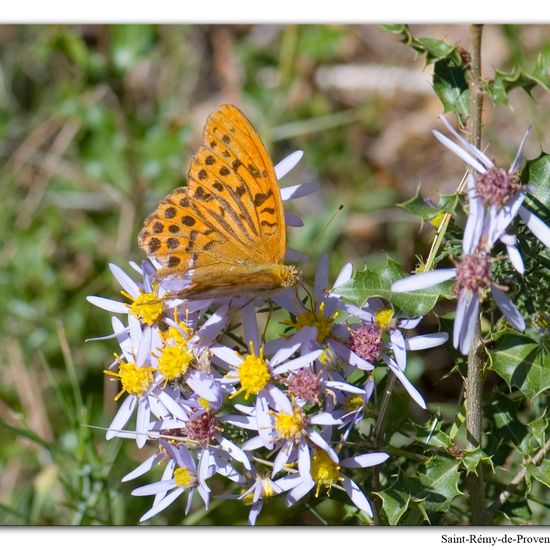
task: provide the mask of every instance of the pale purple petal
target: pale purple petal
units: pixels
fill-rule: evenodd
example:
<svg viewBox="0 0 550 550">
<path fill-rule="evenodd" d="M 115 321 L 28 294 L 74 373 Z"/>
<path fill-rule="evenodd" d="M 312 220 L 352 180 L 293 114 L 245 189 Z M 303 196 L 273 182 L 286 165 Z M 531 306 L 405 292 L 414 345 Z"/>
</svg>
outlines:
<svg viewBox="0 0 550 550">
<path fill-rule="evenodd" d="M 319 303 L 323 301 L 323 293 L 328 289 L 329 285 L 329 259 L 327 254 L 323 254 L 319 260 L 318 265 L 316 269 L 315 276 L 314 285 L 317 302 Z"/>
<path fill-rule="evenodd" d="M 235 444 L 229 440 L 221 436 L 217 436 L 217 440 L 221 448 L 225 451 L 235 460 L 243 464 L 246 469 L 249 470 L 251 469 L 251 465 L 249 460 L 246 454 Z"/>
<path fill-rule="evenodd" d="M 391 347 L 394 353 L 395 358 L 398 365 L 400 369 L 404 371 L 406 367 L 406 346 L 404 337 L 400 330 L 394 329 L 390 329 L 390 335 Z"/>
<path fill-rule="evenodd" d="M 162 455 L 152 455 L 148 458 L 136 468 L 124 476 L 121 481 L 124 482 L 132 480 L 140 476 L 149 471 L 159 462 L 163 460 Z"/>
<path fill-rule="evenodd" d="M 349 478 L 343 474 L 343 486 L 346 492 L 352 501 L 357 507 L 365 512 L 368 516 L 372 517 L 373 515 L 372 509 L 369 502 L 366 497 L 359 488 L 356 483 Z"/>
<path fill-rule="evenodd" d="M 138 488 L 132 490 L 131 494 L 134 496 L 146 496 L 153 495 L 157 494 L 161 492 L 165 492 L 175 487 L 175 483 L 173 479 L 163 480 L 148 484 Z"/>
<path fill-rule="evenodd" d="M 305 184 L 301 184 L 292 186 L 285 187 L 280 189 L 281 193 L 281 197 L 283 201 L 290 200 L 302 197 L 310 194 L 317 191 L 320 187 L 318 183 L 309 183 Z"/>
<path fill-rule="evenodd" d="M 523 274 L 525 270 L 523 261 L 520 253 L 517 247 L 517 240 L 516 236 L 512 234 L 504 233 L 500 238 L 500 240 L 506 247 L 509 259 L 512 264 L 514 268 L 518 273 Z"/>
<path fill-rule="evenodd" d="M 334 415 L 336 414 L 326 411 L 312 415 L 310 418 L 310 423 L 318 425 L 337 425 L 341 424 L 341 420 Z"/>
<path fill-rule="evenodd" d="M 150 357 L 151 351 L 152 337 L 153 331 L 151 326 L 145 326 L 137 348 L 136 356 L 135 361 L 137 367 L 141 367 L 147 362 Z"/>
<path fill-rule="evenodd" d="M 316 445 L 325 451 L 329 456 L 333 462 L 338 463 L 339 461 L 338 457 L 334 450 L 330 446 L 317 431 L 313 429 L 309 429 L 307 432 L 309 439 Z"/>
<path fill-rule="evenodd" d="M 333 388 L 337 390 L 355 394 L 359 394 L 361 395 L 366 394 L 366 391 L 363 389 L 353 385 L 346 382 L 334 380 L 329 380 L 323 384 L 328 388 Z"/>
<path fill-rule="evenodd" d="M 427 407 L 425 402 L 422 396 L 414 386 L 408 379 L 404 373 L 392 359 L 388 357 L 384 357 L 384 359 L 392 371 L 400 381 L 413 400 L 422 408 L 426 409 Z"/>
<path fill-rule="evenodd" d="M 399 318 L 398 316 L 397 321 L 397 325 L 399 328 L 408 330 L 416 328 L 421 321 L 422 321 L 423 317 L 407 318 Z"/>
<path fill-rule="evenodd" d="M 372 370 L 375 368 L 373 364 L 363 359 L 356 354 L 346 346 L 334 340 L 329 343 L 335 353 L 349 364 L 358 368 L 362 370 Z"/>
<path fill-rule="evenodd" d="M 315 482 L 310 478 L 305 480 L 301 483 L 289 491 L 285 499 L 288 506 L 292 506 L 304 496 L 315 486 Z"/>
<path fill-rule="evenodd" d="M 307 366 L 315 361 L 319 357 L 323 354 L 323 350 L 319 349 L 292 360 L 285 363 L 273 370 L 273 374 L 278 375 L 286 372 L 290 372 Z"/>
<path fill-rule="evenodd" d="M 253 504 L 249 513 L 248 518 L 248 524 L 252 526 L 254 526 L 256 523 L 257 518 L 260 513 L 263 506 L 263 500 L 259 500 Z"/>
<path fill-rule="evenodd" d="M 467 354 L 472 344 L 476 328 L 478 324 L 478 319 L 480 303 L 479 299 L 477 295 L 472 295 L 462 302 L 459 297 L 453 332 L 453 343 L 456 342 L 455 347 L 460 350 L 462 354 Z"/>
<path fill-rule="evenodd" d="M 350 281 L 352 277 L 353 273 L 353 267 L 351 263 L 347 263 L 341 270 L 334 283 L 333 288 L 336 288 Z"/>
<path fill-rule="evenodd" d="M 301 227 L 305 226 L 303 221 L 300 217 L 293 213 L 288 211 L 285 211 L 284 216 L 285 221 L 285 225 L 289 227 Z"/>
<path fill-rule="evenodd" d="M 439 332 L 430 334 L 416 336 L 409 338 L 405 339 L 405 345 L 407 350 L 420 350 L 427 349 L 439 346 L 444 344 L 448 339 L 448 334 L 444 332 Z"/>
<path fill-rule="evenodd" d="M 227 415 L 223 417 L 224 421 L 241 428 L 256 430 L 257 428 L 257 424 L 256 419 L 250 416 L 232 415 Z"/>
<path fill-rule="evenodd" d="M 227 346 L 219 345 L 213 345 L 210 349 L 213 355 L 217 357 L 223 361 L 229 364 L 234 366 L 238 366 L 242 363 L 243 359 L 233 350 Z"/>
<path fill-rule="evenodd" d="M 520 216 L 531 231 L 546 247 L 550 248 L 550 228 L 538 217 L 525 207 L 521 206 L 519 210 L 519 214 Z"/>
<path fill-rule="evenodd" d="M 456 275 L 456 268 L 448 268 L 418 273 L 395 282 L 392 284 L 391 289 L 394 292 L 409 292 L 428 288 L 451 279 Z"/>
<path fill-rule="evenodd" d="M 302 439 L 299 444 L 298 449 L 298 469 L 302 478 L 306 479 L 311 476 L 310 472 L 311 464 L 311 460 L 309 448 L 305 441 Z"/>
<path fill-rule="evenodd" d="M 495 286 L 491 284 L 491 291 L 496 304 L 513 327 L 518 331 L 523 332 L 526 326 L 523 318 L 518 308 L 517 308 L 506 294 L 506 293 L 499 289 Z"/>
<path fill-rule="evenodd" d="M 267 448 L 272 448 L 272 417 L 270 416 L 267 401 L 264 395 L 260 395 L 265 392 L 260 392 L 256 401 L 256 422 L 258 431 L 258 435 L 264 444 Z"/>
<path fill-rule="evenodd" d="M 176 400 L 171 397 L 167 392 L 163 391 L 158 394 L 159 400 L 166 408 L 175 418 L 180 420 L 187 421 L 188 419 L 188 415 L 187 413 Z"/>
<path fill-rule="evenodd" d="M 87 296 L 86 298 L 88 302 L 102 309 L 115 313 L 128 313 L 128 306 L 124 303 L 109 299 L 101 297 L 95 296 Z"/>
<path fill-rule="evenodd" d="M 476 195 L 475 184 L 475 180 L 472 174 L 468 172 L 468 184 L 469 206 L 470 211 L 464 231 L 463 242 L 463 251 L 466 255 L 472 253 L 478 245 L 482 232 L 484 220 L 484 212 L 483 201 Z"/>
<path fill-rule="evenodd" d="M 285 263 L 296 264 L 305 262 L 309 260 L 309 256 L 303 252 L 287 246 L 285 256 Z"/>
<path fill-rule="evenodd" d="M 530 126 L 526 131 L 523 137 L 517 152 L 516 156 L 511 166 L 510 165 L 509 173 L 512 174 L 518 170 L 520 166 L 523 159 L 523 152 L 525 144 L 530 133 L 532 129 Z"/>
<path fill-rule="evenodd" d="M 277 455 L 274 461 L 273 466 L 272 475 L 275 476 L 287 463 L 293 448 L 293 441 L 287 441 L 280 450 Z"/>
<path fill-rule="evenodd" d="M 247 346 L 250 346 L 250 342 L 252 342 L 252 346 L 255 354 L 259 354 L 260 350 L 260 340 L 258 328 L 256 312 L 253 306 L 249 305 L 242 310 L 243 326 L 245 338 L 245 342 Z M 252 349 L 250 349 L 251 353 Z"/>
<path fill-rule="evenodd" d="M 467 308 L 471 301 L 471 296 L 465 289 L 461 289 L 458 297 L 453 329 L 453 346 L 458 350 L 462 333 L 464 332 L 463 325 Z"/>
<path fill-rule="evenodd" d="M 390 455 L 386 453 L 382 452 L 372 452 L 367 454 L 358 455 L 348 458 L 344 459 L 340 462 L 341 466 L 345 467 L 356 468 L 362 468 L 374 466 L 382 463 L 388 459 Z"/>
<path fill-rule="evenodd" d="M 220 390 L 215 380 L 212 376 L 200 371 L 193 370 L 186 376 L 185 381 L 190 388 L 201 397 L 210 402 L 214 402 L 218 401 Z"/>
<path fill-rule="evenodd" d="M 287 156 L 283 159 L 274 167 L 277 180 L 281 179 L 287 174 L 296 166 L 303 156 L 303 151 L 297 150 Z"/>
<path fill-rule="evenodd" d="M 267 389 L 268 400 L 274 409 L 278 410 L 282 410 L 289 413 L 292 413 L 292 409 L 291 404 L 284 392 L 280 389 L 273 385 L 269 385 Z"/>
<path fill-rule="evenodd" d="M 436 130 L 432 130 L 433 135 L 444 145 L 465 162 L 470 166 L 480 173 L 484 174 L 487 170 L 482 164 L 471 155 L 460 147 L 447 137 Z"/>
<path fill-rule="evenodd" d="M 150 421 L 150 408 L 148 399 L 145 397 L 141 399 L 140 398 L 137 412 L 136 425 L 136 441 L 138 448 L 142 448 L 147 441 L 147 435 L 149 427 Z"/>
<path fill-rule="evenodd" d="M 117 281 L 127 293 L 131 295 L 135 300 L 141 293 L 140 289 L 134 280 L 125 273 L 121 268 L 114 264 L 110 263 L 109 267 L 112 273 Z"/>
<path fill-rule="evenodd" d="M 265 347 L 267 353 L 272 353 L 275 349 L 277 350 L 272 357 L 270 361 L 270 366 L 275 367 L 293 355 L 302 345 L 305 341 L 316 338 L 316 330 L 312 327 L 304 327 L 291 338 L 282 338 L 269 342 Z M 273 346 L 268 345 L 273 343 Z"/>
<path fill-rule="evenodd" d="M 482 151 L 466 140 L 448 121 L 444 116 L 439 117 L 446 127 L 457 139 L 463 146 L 479 159 L 486 168 L 490 168 L 494 166 L 494 164 L 490 158 Z"/>
<path fill-rule="evenodd" d="M 172 503 L 184 492 L 184 488 L 179 487 L 176 489 L 159 502 L 145 514 L 140 518 L 140 522 L 144 522 L 157 514 L 166 508 Z"/>
<path fill-rule="evenodd" d="M 245 451 L 251 451 L 259 449 L 264 447 L 264 443 L 263 442 L 259 437 L 260 436 L 255 436 L 246 442 L 242 445 L 242 449 Z"/>
<path fill-rule="evenodd" d="M 106 434 L 106 439 L 109 440 L 120 434 L 118 432 L 123 429 L 126 424 L 132 415 L 139 399 L 134 395 L 128 395 L 118 410 Z"/>
<path fill-rule="evenodd" d="M 508 203 L 495 213 L 494 205 L 491 207 L 489 213 L 489 220 L 488 229 L 484 232 L 488 237 L 490 243 L 493 244 L 500 238 L 513 220 L 521 208 L 526 196 L 525 192 L 518 192 L 515 196 L 508 201 Z"/>
</svg>

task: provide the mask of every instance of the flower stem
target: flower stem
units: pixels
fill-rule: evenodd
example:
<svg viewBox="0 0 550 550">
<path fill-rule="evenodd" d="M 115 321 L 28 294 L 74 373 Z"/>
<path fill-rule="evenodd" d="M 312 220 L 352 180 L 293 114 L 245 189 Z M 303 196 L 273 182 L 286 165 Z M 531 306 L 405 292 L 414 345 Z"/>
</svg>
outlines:
<svg viewBox="0 0 550 550">
<path fill-rule="evenodd" d="M 473 450 L 481 446 L 482 438 L 482 403 L 484 354 L 480 331 L 478 322 L 475 332 L 473 343 L 468 356 L 468 367 L 465 394 L 467 439 L 466 450 Z M 468 130 L 469 141 L 480 148 L 481 142 L 481 136 L 483 96 L 481 73 L 481 57 L 482 25 L 474 24 L 471 28 L 471 69 L 470 92 L 470 108 Z M 482 465 L 480 463 L 475 472 L 467 475 L 466 482 L 470 496 L 471 521 L 473 525 L 484 525 L 486 508 L 485 503 L 485 488 Z"/>
</svg>

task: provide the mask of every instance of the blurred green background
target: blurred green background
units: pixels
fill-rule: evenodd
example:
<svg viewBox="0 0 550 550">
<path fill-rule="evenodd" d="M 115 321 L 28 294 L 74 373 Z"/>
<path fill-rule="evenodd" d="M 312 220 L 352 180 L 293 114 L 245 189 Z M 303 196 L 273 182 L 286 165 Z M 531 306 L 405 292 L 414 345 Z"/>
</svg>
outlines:
<svg viewBox="0 0 550 550">
<path fill-rule="evenodd" d="M 150 497 L 130 497 L 131 488 L 159 478 L 159 473 L 122 485 L 119 480 L 147 455 L 130 442 L 105 442 L 103 430 L 87 426 L 107 427 L 114 415 L 116 386 L 102 374 L 116 350 L 112 341 L 85 343 L 84 339 L 110 333 L 110 315 L 86 303 L 87 294 L 118 298 L 119 289 L 106 266 L 112 261 L 126 269 L 128 261 L 143 258 L 135 240 L 144 218 L 164 195 L 185 182 L 188 161 L 199 143 L 206 116 L 224 102 L 236 103 L 253 122 L 276 163 L 293 150 L 303 149 L 304 159 L 281 184 L 320 182 L 321 192 L 290 206 L 305 220 L 305 228 L 290 230 L 289 245 L 310 252 L 313 261 L 304 268 L 310 278 L 319 254 L 330 250 L 333 276 L 346 261 L 375 268 L 388 254 L 411 270 L 416 252 L 425 254 L 434 230 L 393 205 L 410 197 L 420 184 L 423 195 L 436 201 L 439 192 L 454 192 L 463 166 L 431 137 L 442 107 L 430 88 L 431 68 L 391 34 L 369 25 L 237 25 L 161 26 L 133 25 L 39 26 L 0 26 L 0 524 L 135 524 L 152 503 Z M 520 90 L 512 92 L 509 107 L 486 105 L 485 124 L 491 154 L 508 164 L 527 125 L 535 127 L 526 156 L 536 157 L 548 123 L 548 97 L 535 90 L 536 103 Z M 487 26 L 484 37 L 484 67 L 504 69 L 534 64 L 538 54 L 550 57 L 550 34 L 545 26 Z M 413 359 L 410 374 L 430 403 L 458 402 L 461 379 L 447 375 L 453 362 L 443 349 Z M 279 501 L 265 506 L 258 523 L 318 525 L 322 518 L 331 523 L 357 523 L 346 507 L 334 499 L 286 508 Z M 219 501 L 206 513 L 197 501 L 185 523 L 216 525 L 245 524 L 249 509 L 239 504 L 221 506 Z M 412 26 L 413 33 L 468 46 L 468 26 Z M 181 508 L 176 505 L 152 521 L 158 524 L 181 524 Z M 435 328 L 434 320 L 428 319 L 422 330 Z M 326 227 L 341 203 L 345 207 Z"/>
</svg>

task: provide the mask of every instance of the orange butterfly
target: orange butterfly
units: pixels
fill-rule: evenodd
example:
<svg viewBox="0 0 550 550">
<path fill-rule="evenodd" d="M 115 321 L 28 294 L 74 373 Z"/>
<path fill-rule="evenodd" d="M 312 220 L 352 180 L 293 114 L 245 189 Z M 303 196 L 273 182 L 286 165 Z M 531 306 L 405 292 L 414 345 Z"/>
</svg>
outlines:
<svg viewBox="0 0 550 550">
<path fill-rule="evenodd" d="M 187 187 L 179 187 L 162 200 L 155 211 L 147 217 L 138 238 L 138 245 L 163 266 L 157 273 L 157 279 L 174 278 L 189 282 L 175 294 L 180 298 L 195 299 L 237 296 L 248 293 L 261 293 L 296 285 L 302 276 L 298 267 L 283 264 L 286 247 L 286 232 L 281 195 L 273 166 L 263 143 L 251 124 L 239 109 L 231 105 L 222 105 L 219 110 L 210 115 L 204 128 L 203 143 L 190 163 Z"/>
</svg>

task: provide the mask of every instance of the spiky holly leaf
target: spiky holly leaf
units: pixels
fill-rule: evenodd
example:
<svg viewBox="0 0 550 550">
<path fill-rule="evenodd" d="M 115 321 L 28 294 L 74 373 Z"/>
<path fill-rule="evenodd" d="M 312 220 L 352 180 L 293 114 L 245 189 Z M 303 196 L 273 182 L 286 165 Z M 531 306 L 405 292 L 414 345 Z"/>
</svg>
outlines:
<svg viewBox="0 0 550 550">
<path fill-rule="evenodd" d="M 459 198 L 458 194 L 442 194 L 439 199 L 437 205 L 423 198 L 420 193 L 420 189 L 418 187 L 414 197 L 402 203 L 398 203 L 397 206 L 402 208 L 426 221 L 434 220 L 438 215 L 449 212 L 454 214 Z"/>
<path fill-rule="evenodd" d="M 549 78 L 544 57 L 541 54 L 533 71 L 529 72 L 517 67 L 508 72 L 496 70 L 494 79 L 485 83 L 485 89 L 493 100 L 497 103 L 508 104 L 508 95 L 510 91 L 516 88 L 521 88 L 530 95 L 532 90 L 535 86 L 540 86 L 549 93 L 550 91 L 550 78 Z"/>
<path fill-rule="evenodd" d="M 546 459 L 538 466 L 529 463 L 526 467 L 526 471 L 528 475 L 543 484 L 550 488 L 550 459 Z"/>
<path fill-rule="evenodd" d="M 411 495 L 405 490 L 397 484 L 388 489 L 377 493 L 382 500 L 382 506 L 388 520 L 389 525 L 398 525 L 400 519 L 407 510 L 410 503 Z"/>
<path fill-rule="evenodd" d="M 440 297 L 451 299 L 455 297 L 452 291 L 452 282 L 446 282 L 426 289 L 413 292 L 403 292 L 397 293 L 391 291 L 391 286 L 394 282 L 407 276 L 398 264 L 389 258 L 387 258 L 386 264 L 376 271 L 367 270 L 355 272 L 350 281 L 332 291 L 338 295 L 353 301 L 358 304 L 363 304 L 368 298 L 379 297 L 385 299 L 404 314 L 411 317 L 422 316 L 432 310 Z"/>
<path fill-rule="evenodd" d="M 511 330 L 507 330 L 497 334 L 492 348 L 489 352 L 490 358 L 490 368 L 499 374 L 507 383 L 510 388 L 514 387 L 519 389 L 530 400 L 550 388 L 550 358 L 541 345 L 527 336 Z"/>
<path fill-rule="evenodd" d="M 530 194 L 534 197 L 546 208 L 550 210 L 550 155 L 542 151 L 540 155 L 535 159 L 527 161 L 521 175 L 521 181 L 529 184 Z"/>
</svg>

